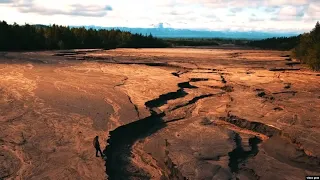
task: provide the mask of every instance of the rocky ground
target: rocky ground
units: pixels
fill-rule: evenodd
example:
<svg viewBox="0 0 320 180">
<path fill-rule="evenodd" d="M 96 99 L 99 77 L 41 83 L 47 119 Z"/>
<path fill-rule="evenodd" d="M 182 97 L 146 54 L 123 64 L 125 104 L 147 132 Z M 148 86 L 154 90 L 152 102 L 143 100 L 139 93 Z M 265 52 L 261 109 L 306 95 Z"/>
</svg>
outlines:
<svg viewBox="0 0 320 180">
<path fill-rule="evenodd" d="M 0 179 L 184 179 L 303 179 L 307 175 L 320 175 L 320 83 L 320 73 L 313 72 L 286 56 L 289 52 L 236 49 L 217 49 L 177 48 L 175 49 L 121 49 L 105 51 L 99 50 L 89 50 L 34 52 L 0 52 Z M 100 136 L 100 144 L 104 147 L 105 159 L 97 158 L 91 141 L 96 135 Z"/>
</svg>

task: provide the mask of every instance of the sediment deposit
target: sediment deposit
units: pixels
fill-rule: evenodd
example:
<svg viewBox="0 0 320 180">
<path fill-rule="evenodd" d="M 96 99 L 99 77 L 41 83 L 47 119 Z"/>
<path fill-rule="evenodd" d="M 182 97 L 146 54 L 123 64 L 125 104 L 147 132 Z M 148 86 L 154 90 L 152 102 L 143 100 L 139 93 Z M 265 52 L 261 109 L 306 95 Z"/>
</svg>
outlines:
<svg viewBox="0 0 320 180">
<path fill-rule="evenodd" d="M 289 62 L 285 59 L 288 52 L 255 50 L 229 49 L 171 48 L 173 49 L 138 49 L 90 50 L 28 52 L 0 52 L 0 161 L 0 179 L 106 179 L 213 179 L 303 179 L 307 175 L 320 175 L 320 165 L 320 73 L 313 72 L 294 60 Z M 97 134 L 106 155 L 104 159 L 96 158 L 92 140 Z"/>
</svg>

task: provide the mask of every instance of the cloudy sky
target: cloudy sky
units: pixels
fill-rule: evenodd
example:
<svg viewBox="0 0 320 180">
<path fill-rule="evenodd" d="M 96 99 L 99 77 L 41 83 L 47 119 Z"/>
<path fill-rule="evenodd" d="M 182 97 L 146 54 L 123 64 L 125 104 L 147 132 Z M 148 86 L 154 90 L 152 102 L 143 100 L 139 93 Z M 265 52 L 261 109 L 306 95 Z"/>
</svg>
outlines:
<svg viewBox="0 0 320 180">
<path fill-rule="evenodd" d="M 163 23 L 165 27 L 216 30 L 229 30 L 246 31 L 250 30 L 263 31 L 279 31 L 302 32 L 310 31 L 314 26 L 317 20 L 320 20 L 320 0 L 0 0 L 0 20 L 4 20 L 10 23 L 16 22 L 19 24 L 29 23 L 30 24 L 48 24 L 71 25 L 90 25 L 114 27 L 116 26 L 127 27 L 151 27 Z"/>
</svg>

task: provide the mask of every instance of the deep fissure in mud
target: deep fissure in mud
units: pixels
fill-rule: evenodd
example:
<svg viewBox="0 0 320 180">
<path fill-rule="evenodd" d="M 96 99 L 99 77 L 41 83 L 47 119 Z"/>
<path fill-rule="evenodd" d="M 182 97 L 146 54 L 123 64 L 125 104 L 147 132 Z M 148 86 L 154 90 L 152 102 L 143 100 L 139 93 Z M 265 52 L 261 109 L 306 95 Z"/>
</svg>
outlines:
<svg viewBox="0 0 320 180">
<path fill-rule="evenodd" d="M 271 137 L 277 135 L 281 135 L 281 130 L 278 129 L 259 122 L 255 122 L 240 118 L 236 116 L 229 114 L 228 117 L 220 117 L 220 120 L 226 121 L 239 127 L 263 134 L 269 137 Z"/>
<path fill-rule="evenodd" d="M 183 107 L 187 106 L 191 104 L 193 104 L 202 99 L 214 96 L 214 94 L 206 94 L 208 95 L 203 95 L 195 97 L 191 100 L 184 104 L 180 105 L 177 106 L 170 110 L 172 111 Z"/>
<path fill-rule="evenodd" d="M 111 180 L 114 179 L 127 179 L 130 177 L 135 177 L 141 179 L 151 179 L 150 175 L 142 170 L 132 165 L 130 157 L 132 157 L 132 147 L 137 140 L 142 139 L 151 135 L 166 126 L 168 124 L 162 119 L 165 115 L 165 112 L 160 112 L 154 111 L 154 109 L 163 106 L 169 101 L 187 96 L 189 94 L 183 89 L 194 89 L 199 87 L 190 84 L 190 82 L 207 81 L 210 79 L 204 78 L 192 78 L 188 81 L 177 84 L 180 89 L 176 91 L 163 94 L 156 98 L 145 103 L 145 105 L 149 110 L 151 114 L 150 116 L 131 123 L 126 125 L 121 126 L 112 131 L 108 140 L 109 145 L 104 151 L 107 157 L 106 164 L 106 172 Z M 244 150 L 242 139 L 238 133 L 235 133 L 234 138 L 235 147 L 232 151 L 228 153 L 229 157 L 229 161 L 228 165 L 231 171 L 236 174 L 240 171 L 250 171 L 252 170 L 240 166 L 249 159 L 257 155 L 259 151 L 259 144 L 263 141 L 258 137 L 256 136 L 249 139 L 250 150 Z M 247 129 L 271 137 L 281 135 L 281 130 L 278 129 L 259 122 L 254 122 L 232 115 L 228 113 L 228 117 L 221 117 L 220 119 L 235 125 L 241 128 Z M 171 162 L 171 165 L 166 162 L 167 169 L 171 171 L 170 175 L 178 175 L 175 177 L 168 178 L 184 179 L 181 172 L 174 166 L 170 158 L 167 162 Z M 174 107 L 171 111 L 187 106 L 196 102 L 201 99 L 213 96 L 215 94 L 208 94 L 196 97 L 181 105 Z M 226 92 L 233 92 L 233 87 L 225 85 L 226 86 L 220 88 Z M 220 74 L 222 83 L 226 84 L 227 82 L 222 74 Z M 172 73 L 173 76 L 179 77 L 180 72 Z M 266 97 L 265 92 L 257 95 L 261 97 Z M 258 177 L 253 170 L 252 174 Z M 166 170 L 162 169 L 160 170 L 164 171 Z"/>
<path fill-rule="evenodd" d="M 191 85 L 190 82 L 181 82 L 183 83 L 179 83 L 178 86 L 178 87 L 183 88 L 194 89 L 198 88 L 198 87 Z"/>
<path fill-rule="evenodd" d="M 251 150 L 247 151 L 244 150 L 242 144 L 242 139 L 238 133 L 235 133 L 234 139 L 233 139 L 236 145 L 236 148 L 232 151 L 228 153 L 229 157 L 229 161 L 228 165 L 231 171 L 232 172 L 237 173 L 239 170 L 239 164 L 240 164 L 247 160 L 248 158 L 253 157 L 257 155 L 259 151 L 258 144 L 262 142 L 262 140 L 256 136 L 249 139 L 249 144 L 251 148 Z"/>
<path fill-rule="evenodd" d="M 171 100 L 184 97 L 189 94 L 183 90 L 186 88 L 198 88 L 190 85 L 189 82 L 184 82 L 177 85 L 181 88 L 175 92 L 169 92 L 169 93 L 160 95 L 158 98 L 152 100 L 145 103 L 145 105 L 150 111 L 151 115 L 143 119 L 121 126 L 110 132 L 109 138 L 107 141 L 109 145 L 105 148 L 104 152 L 107 156 L 106 165 L 106 172 L 110 180 L 128 179 L 130 176 L 134 177 L 138 177 L 141 179 L 150 179 L 149 175 L 142 170 L 135 167 L 131 165 L 130 160 L 131 154 L 131 149 L 134 143 L 138 140 L 146 137 L 152 134 L 166 126 L 166 125 L 162 118 L 165 116 L 165 113 L 155 113 L 153 109 L 161 106 L 166 104 L 168 100 Z M 182 176 L 178 169 L 170 170 L 176 173 L 172 174 L 176 174 L 178 179 L 182 179 Z"/>
<path fill-rule="evenodd" d="M 175 92 L 171 92 L 166 94 L 160 95 L 159 98 L 157 98 L 153 100 L 149 101 L 145 103 L 145 106 L 151 109 L 151 108 L 158 107 L 159 107 L 167 103 L 168 100 L 171 100 L 184 97 L 189 94 L 182 89 L 180 89 Z"/>
<path fill-rule="evenodd" d="M 143 170 L 135 169 L 135 167 L 131 167 L 130 158 L 132 154 L 131 149 L 132 146 L 138 139 L 143 138 L 151 134 L 164 127 L 165 125 L 163 122 L 162 118 L 165 114 L 161 114 L 157 115 L 152 115 L 148 117 L 134 122 L 126 125 L 121 126 L 116 129 L 110 132 L 109 138 L 107 141 L 109 145 L 108 145 L 104 151 L 107 157 L 106 164 L 106 172 L 109 176 L 109 180 L 128 179 L 128 177 L 133 176 L 140 176 L 144 174 L 144 178 L 149 179 L 148 175 Z"/>
</svg>

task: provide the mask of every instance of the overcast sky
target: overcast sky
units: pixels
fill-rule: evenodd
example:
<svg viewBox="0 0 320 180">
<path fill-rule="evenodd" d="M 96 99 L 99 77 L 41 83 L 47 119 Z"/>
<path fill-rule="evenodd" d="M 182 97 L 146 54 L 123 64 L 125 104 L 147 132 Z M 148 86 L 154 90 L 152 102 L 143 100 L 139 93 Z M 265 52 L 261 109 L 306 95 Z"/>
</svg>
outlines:
<svg viewBox="0 0 320 180">
<path fill-rule="evenodd" d="M 163 22 L 164 27 L 197 29 L 222 30 L 235 30 L 246 31 L 250 30 L 267 31 L 279 31 L 306 32 L 311 30 L 314 26 L 317 20 L 320 20 L 320 0 L 0 0 L 0 20 L 4 20 L 10 23 L 16 22 L 20 24 L 28 23 L 31 24 L 48 24 L 71 25 L 91 25 L 113 27 L 117 26 L 126 27 L 153 27 Z"/>
</svg>

